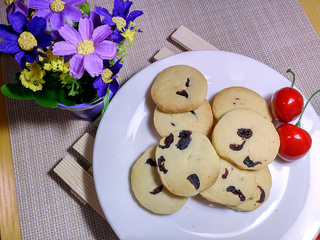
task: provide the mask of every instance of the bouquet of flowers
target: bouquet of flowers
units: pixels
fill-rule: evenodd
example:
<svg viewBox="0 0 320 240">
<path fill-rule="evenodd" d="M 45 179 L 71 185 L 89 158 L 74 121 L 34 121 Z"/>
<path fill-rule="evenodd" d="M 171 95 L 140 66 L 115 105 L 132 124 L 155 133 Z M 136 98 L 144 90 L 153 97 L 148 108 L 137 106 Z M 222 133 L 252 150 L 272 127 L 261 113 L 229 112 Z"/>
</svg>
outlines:
<svg viewBox="0 0 320 240">
<path fill-rule="evenodd" d="M 0 89 L 5 96 L 15 99 L 34 99 L 40 106 L 56 108 L 58 103 L 69 106 L 94 101 L 101 97 L 104 102 L 103 112 L 107 107 L 111 93 L 115 94 L 120 87 L 116 77 L 123 66 L 125 56 L 133 45 L 133 36 L 141 31 L 133 21 L 144 12 L 137 10 L 130 12 L 132 2 L 123 0 L 114 0 L 114 7 L 111 13 L 106 9 L 96 5 L 92 11 L 89 3 L 84 0 L 29 0 L 27 4 L 22 0 L 5 0 L 7 7 L 6 11 L 9 25 L 0 24 L 0 36 L 3 40 L 0 44 L 0 52 L 13 56 L 23 70 L 15 74 L 16 83 L 6 84 Z"/>
</svg>

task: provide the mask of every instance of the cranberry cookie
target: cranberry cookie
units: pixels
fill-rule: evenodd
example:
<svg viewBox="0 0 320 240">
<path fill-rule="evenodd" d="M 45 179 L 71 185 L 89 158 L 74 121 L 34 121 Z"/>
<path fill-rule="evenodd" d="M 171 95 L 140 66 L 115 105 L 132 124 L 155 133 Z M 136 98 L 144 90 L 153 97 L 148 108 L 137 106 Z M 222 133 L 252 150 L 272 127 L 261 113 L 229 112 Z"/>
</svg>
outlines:
<svg viewBox="0 0 320 240">
<path fill-rule="evenodd" d="M 132 168 L 131 175 L 131 182 L 132 190 L 136 198 L 141 205 L 147 209 L 155 213 L 160 214 L 171 214 L 176 212 L 183 207 L 186 202 L 189 198 L 174 195 L 166 189 L 163 185 L 157 172 L 157 165 L 155 159 L 155 151 L 157 146 L 153 146 L 144 152 L 144 153 L 134 164 Z"/>
<path fill-rule="evenodd" d="M 181 113 L 191 111 L 199 107 L 205 100 L 207 92 L 207 81 L 200 71 L 194 68 L 187 65 L 176 65 L 165 69 L 159 73 L 155 79 L 151 88 L 151 96 L 153 100 L 161 111 L 168 113 Z"/>
<path fill-rule="evenodd" d="M 269 197 L 270 193 L 270 190 L 272 186 L 272 177 L 268 167 L 263 168 L 263 169 L 256 171 L 256 186 L 255 190 L 253 194 L 249 199 L 242 203 L 236 206 L 228 206 L 228 207 L 238 211 L 251 211 L 258 208 L 259 207 L 266 202 Z"/>
<path fill-rule="evenodd" d="M 268 103 L 257 93 L 247 88 L 243 87 L 230 87 L 222 90 L 215 96 L 212 105 L 213 113 L 216 119 L 220 119 L 225 113 L 234 109 L 241 108 L 248 108 L 253 110 L 261 114 L 266 118 L 271 121 L 272 119 L 272 115 Z"/>
<path fill-rule="evenodd" d="M 216 180 L 220 171 L 220 160 L 216 152 L 209 139 L 203 134 L 199 132 L 187 130 L 172 132 L 166 137 L 161 139 L 156 151 L 157 168 L 163 185 L 171 192 L 176 195 L 189 197 L 194 195 L 209 188 Z"/>
<path fill-rule="evenodd" d="M 162 137 L 166 137 L 172 132 L 179 130 L 187 129 L 200 132 L 208 136 L 208 135 L 212 133 L 213 121 L 213 116 L 211 107 L 208 101 L 206 99 L 203 104 L 198 108 L 194 110 L 185 113 L 181 113 L 173 114 L 162 112 L 157 106 L 154 112 L 154 124 L 157 131 Z"/>
<path fill-rule="evenodd" d="M 248 109 L 240 109 L 242 108 L 230 111 L 223 115 L 214 128 L 212 136 L 212 142 L 219 156 L 233 163 L 242 169 L 251 170 L 257 170 L 265 167 L 274 160 L 277 155 L 280 143 L 278 134 L 272 122 L 267 119 L 255 111 Z"/>
<path fill-rule="evenodd" d="M 221 166 L 220 167 L 220 173 L 218 178 L 216 182 L 208 189 L 204 191 L 200 192 L 200 195 L 212 202 L 213 202 L 225 205 L 232 205 L 230 206 L 238 205 L 244 202 L 251 197 L 256 187 L 256 171 L 241 170 L 229 162 L 223 159 L 220 159 Z"/>
</svg>

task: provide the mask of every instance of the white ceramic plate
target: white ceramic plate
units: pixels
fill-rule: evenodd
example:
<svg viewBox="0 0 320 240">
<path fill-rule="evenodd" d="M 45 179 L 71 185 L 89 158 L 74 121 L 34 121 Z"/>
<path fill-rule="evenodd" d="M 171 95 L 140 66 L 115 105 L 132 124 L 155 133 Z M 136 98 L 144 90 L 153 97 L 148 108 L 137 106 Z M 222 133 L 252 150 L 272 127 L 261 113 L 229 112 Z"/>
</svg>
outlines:
<svg viewBox="0 0 320 240">
<path fill-rule="evenodd" d="M 207 99 L 211 102 L 216 93 L 229 86 L 244 86 L 256 91 L 268 101 L 276 90 L 285 86 L 290 86 L 290 82 L 282 75 L 269 67 L 253 59 L 237 54 L 220 51 L 192 51 L 175 55 L 156 62 L 142 70 L 130 79 L 115 96 L 100 123 L 97 133 L 94 148 L 94 160 L 93 165 L 95 185 L 102 208 L 111 226 L 120 239 L 274 239 L 312 239 L 318 231 L 320 223 L 320 121 L 314 109 L 309 104 L 302 121 L 302 127 L 312 135 L 313 145 L 310 152 L 304 158 L 294 162 L 286 162 L 276 159 L 269 167 L 274 181 L 269 199 L 259 208 L 251 212 L 237 212 L 218 205 L 212 204 L 198 196 L 189 199 L 183 208 L 174 214 L 162 216 L 153 214 L 141 207 L 136 201 L 130 189 L 130 179 L 131 167 L 138 158 L 147 148 L 158 143 L 160 138 L 153 126 L 153 113 L 155 106 L 150 95 L 151 84 L 158 73 L 169 66 L 180 64 L 185 64 L 195 67 L 208 79 L 208 90 Z"/>
</svg>

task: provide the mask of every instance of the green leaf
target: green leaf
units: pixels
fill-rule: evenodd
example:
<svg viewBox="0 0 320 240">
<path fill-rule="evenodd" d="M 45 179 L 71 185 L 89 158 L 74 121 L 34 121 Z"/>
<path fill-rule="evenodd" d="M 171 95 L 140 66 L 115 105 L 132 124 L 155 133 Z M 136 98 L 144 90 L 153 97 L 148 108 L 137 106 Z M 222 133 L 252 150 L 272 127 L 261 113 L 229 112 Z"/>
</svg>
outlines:
<svg viewBox="0 0 320 240">
<path fill-rule="evenodd" d="M 108 87 L 107 92 L 105 96 L 103 98 L 103 107 L 101 113 L 101 117 L 103 117 L 103 115 L 109 104 L 110 89 L 108 85 Z"/>
<path fill-rule="evenodd" d="M 87 1 L 86 3 L 78 5 L 76 6 L 81 9 L 85 14 L 90 15 L 90 5 Z"/>
</svg>

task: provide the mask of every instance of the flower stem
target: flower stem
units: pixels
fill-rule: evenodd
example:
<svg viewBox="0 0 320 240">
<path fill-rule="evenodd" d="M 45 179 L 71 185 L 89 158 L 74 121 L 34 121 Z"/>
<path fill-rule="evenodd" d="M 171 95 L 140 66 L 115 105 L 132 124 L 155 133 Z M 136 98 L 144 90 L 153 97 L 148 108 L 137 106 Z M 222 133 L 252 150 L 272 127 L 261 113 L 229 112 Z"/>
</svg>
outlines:
<svg viewBox="0 0 320 240">
<path fill-rule="evenodd" d="M 295 125 L 298 127 L 300 127 L 300 124 L 302 116 L 307 106 L 311 100 L 316 94 L 320 92 L 320 89 L 318 90 L 314 93 L 313 93 L 309 99 L 307 101 L 304 107 L 303 108 L 297 123 Z"/>
<path fill-rule="evenodd" d="M 291 83 L 291 88 L 293 88 L 295 81 L 295 73 L 290 69 L 289 69 L 285 72 L 289 73 L 290 72 L 293 76 L 292 85 Z"/>
</svg>

